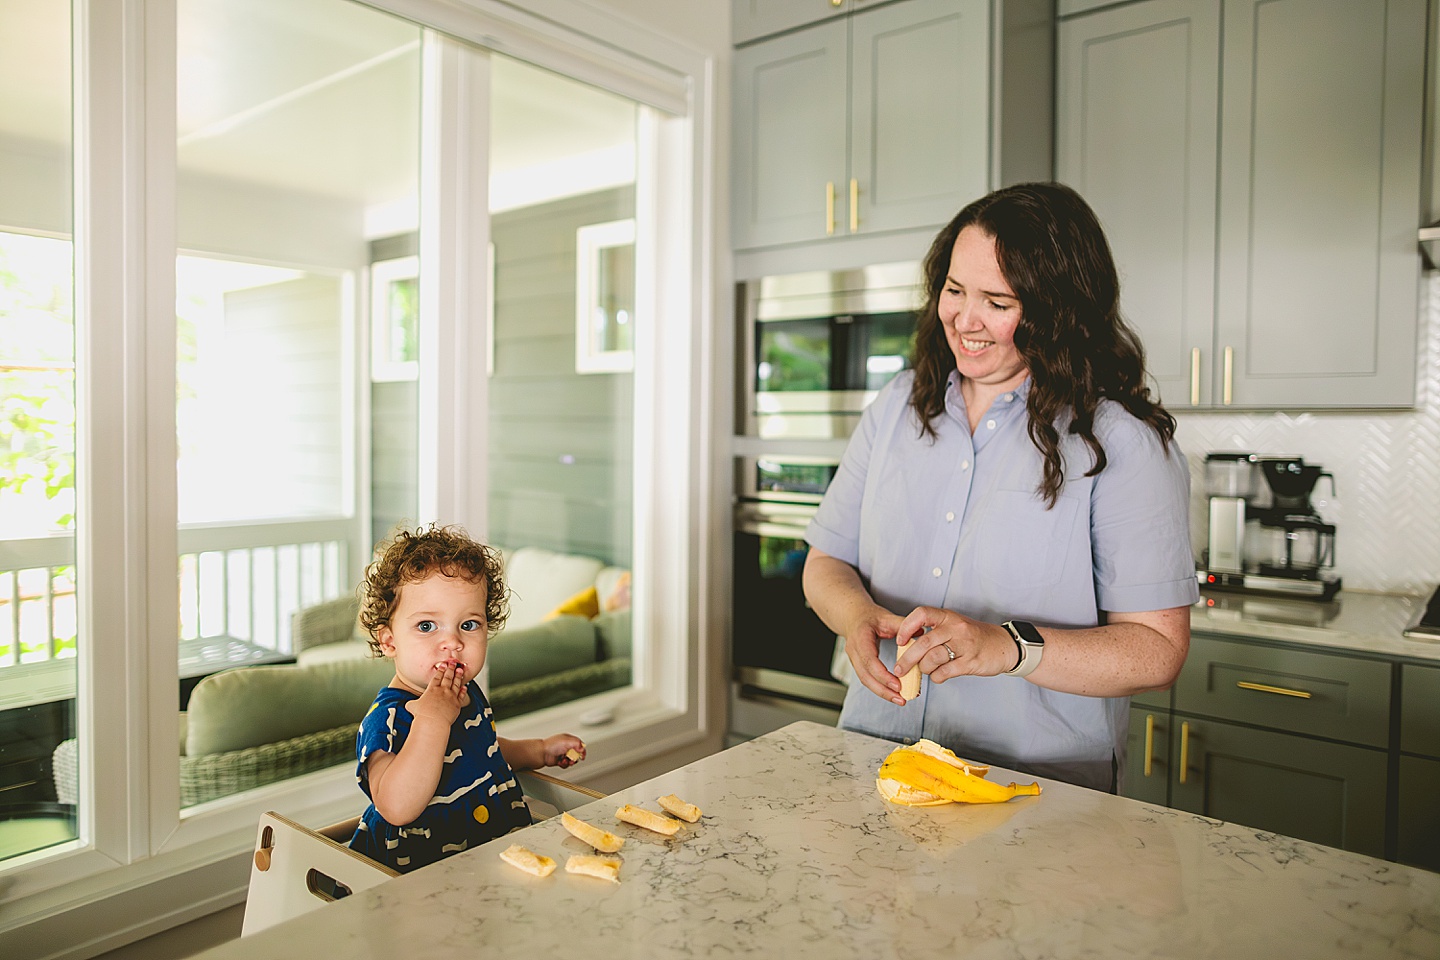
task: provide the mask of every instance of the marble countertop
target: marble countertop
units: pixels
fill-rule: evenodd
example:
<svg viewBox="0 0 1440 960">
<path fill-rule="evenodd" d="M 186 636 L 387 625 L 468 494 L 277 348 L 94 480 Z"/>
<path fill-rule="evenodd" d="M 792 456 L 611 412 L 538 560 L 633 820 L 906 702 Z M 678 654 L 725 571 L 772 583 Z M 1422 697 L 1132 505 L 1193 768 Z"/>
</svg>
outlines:
<svg viewBox="0 0 1440 960">
<path fill-rule="evenodd" d="M 1410 639 L 1402 634 L 1425 608 L 1428 597 L 1341 591 L 1333 601 L 1323 603 L 1304 600 L 1276 599 L 1233 593 L 1202 591 L 1201 601 L 1191 608 L 1191 631 L 1242 637 L 1253 637 L 1374 655 L 1440 663 L 1440 640 Z"/>
<path fill-rule="evenodd" d="M 619 885 L 562 872 L 567 855 L 590 851 L 552 819 L 199 956 L 207 959 L 361 957 L 447 960 L 491 953 L 577 960 L 733 956 L 808 958 L 1096 957 L 1440 957 L 1440 875 L 1043 779 L 1043 794 L 1001 804 L 906 808 L 885 803 L 874 790 L 875 771 L 894 743 L 801 721 L 579 808 L 575 814 L 626 837 Z M 626 801 L 657 809 L 656 797 L 672 792 L 704 809 L 705 818 L 669 839 L 614 821 L 615 808 Z M 563 864 L 549 878 L 535 879 L 501 862 L 497 854 L 514 841 Z M 991 779 L 1030 780 L 997 770 Z"/>
</svg>

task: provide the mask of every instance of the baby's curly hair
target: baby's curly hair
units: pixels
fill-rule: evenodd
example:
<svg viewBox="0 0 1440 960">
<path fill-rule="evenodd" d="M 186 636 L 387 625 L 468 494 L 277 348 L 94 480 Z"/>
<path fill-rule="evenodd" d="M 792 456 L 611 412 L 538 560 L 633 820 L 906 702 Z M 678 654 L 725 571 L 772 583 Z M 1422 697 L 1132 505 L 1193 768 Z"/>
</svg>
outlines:
<svg viewBox="0 0 1440 960">
<path fill-rule="evenodd" d="M 509 592 L 503 581 L 501 553 L 476 541 L 458 526 L 442 527 L 432 524 L 427 528 L 415 530 L 401 529 L 383 543 L 379 557 L 369 565 L 359 590 L 361 602 L 360 623 L 368 632 L 371 651 L 376 657 L 384 655 L 375 636 L 379 628 L 390 623 L 403 585 L 420 581 L 435 573 L 486 585 L 486 626 L 492 634 L 500 629 L 509 615 Z"/>
</svg>

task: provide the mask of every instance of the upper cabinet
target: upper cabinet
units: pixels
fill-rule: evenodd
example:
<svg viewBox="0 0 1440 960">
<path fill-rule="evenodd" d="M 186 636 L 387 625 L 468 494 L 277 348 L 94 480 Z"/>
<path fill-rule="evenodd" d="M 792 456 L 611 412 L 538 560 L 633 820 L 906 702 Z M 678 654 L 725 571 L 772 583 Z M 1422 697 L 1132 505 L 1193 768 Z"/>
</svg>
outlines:
<svg viewBox="0 0 1440 960">
<path fill-rule="evenodd" d="M 1237 406 L 1254 408 L 1404 406 L 1414 403 L 1419 258 L 1414 237 L 1420 211 L 1426 0 L 1333 0 L 1322 13 L 1304 0 L 1144 0 L 1063 19 L 1057 31 L 1057 177 L 1077 188 L 1095 208 L 1106 228 L 1122 275 L 1122 313 L 1140 334 L 1164 401 L 1173 409 Z"/>
<path fill-rule="evenodd" d="M 878 5 L 888 0 L 732 0 L 732 42 L 737 45 L 799 27 L 842 16 L 855 10 Z"/>
<path fill-rule="evenodd" d="M 996 147 L 996 133 L 1008 117 L 1015 141 L 1027 145 L 1034 162 L 1010 164 L 1017 176 L 1048 176 L 1050 151 L 1052 22 L 1046 3 L 975 0 L 905 0 L 886 4 L 855 4 L 849 13 L 738 48 L 734 60 L 734 241 L 740 251 L 938 228 L 965 204 L 986 193 L 1008 160 Z M 1025 39 L 1030 60 L 1016 53 L 1014 90 L 1030 89 L 1035 103 L 1007 115 L 990 53 L 995 36 Z M 758 17 L 761 9 L 779 4 L 741 0 Z M 808 3 L 789 0 L 783 5 L 797 15 Z M 911 260 L 924 255 L 924 243 L 908 252 Z M 992 7 L 1002 15 L 999 23 L 992 22 Z M 812 268 L 825 267 L 823 252 Z"/>
</svg>

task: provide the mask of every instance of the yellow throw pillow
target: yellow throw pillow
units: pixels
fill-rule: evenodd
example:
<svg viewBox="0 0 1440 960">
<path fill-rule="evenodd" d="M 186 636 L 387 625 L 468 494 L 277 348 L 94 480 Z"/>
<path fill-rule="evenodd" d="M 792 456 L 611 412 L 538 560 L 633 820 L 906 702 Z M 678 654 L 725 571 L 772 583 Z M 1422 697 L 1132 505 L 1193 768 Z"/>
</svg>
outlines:
<svg viewBox="0 0 1440 960">
<path fill-rule="evenodd" d="M 576 616 L 592 620 L 600 611 L 598 593 L 595 587 L 591 586 L 564 601 L 545 617 L 547 621 L 563 615 Z"/>
</svg>

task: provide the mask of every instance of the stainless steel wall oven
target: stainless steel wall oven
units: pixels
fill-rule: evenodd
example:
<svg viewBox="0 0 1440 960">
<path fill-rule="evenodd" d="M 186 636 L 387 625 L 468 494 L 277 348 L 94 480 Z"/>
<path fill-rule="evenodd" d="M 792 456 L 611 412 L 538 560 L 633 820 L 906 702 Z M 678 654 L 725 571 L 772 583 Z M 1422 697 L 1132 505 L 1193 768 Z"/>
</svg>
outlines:
<svg viewBox="0 0 1440 960">
<path fill-rule="evenodd" d="M 731 706 L 730 729 L 735 740 L 759 735 L 799 718 L 834 724 L 846 689 L 830 675 L 837 639 L 805 602 L 801 579 L 807 549 L 803 534 L 839 462 L 835 458 L 761 455 L 736 458 L 736 501 L 734 514 Z"/>
</svg>

